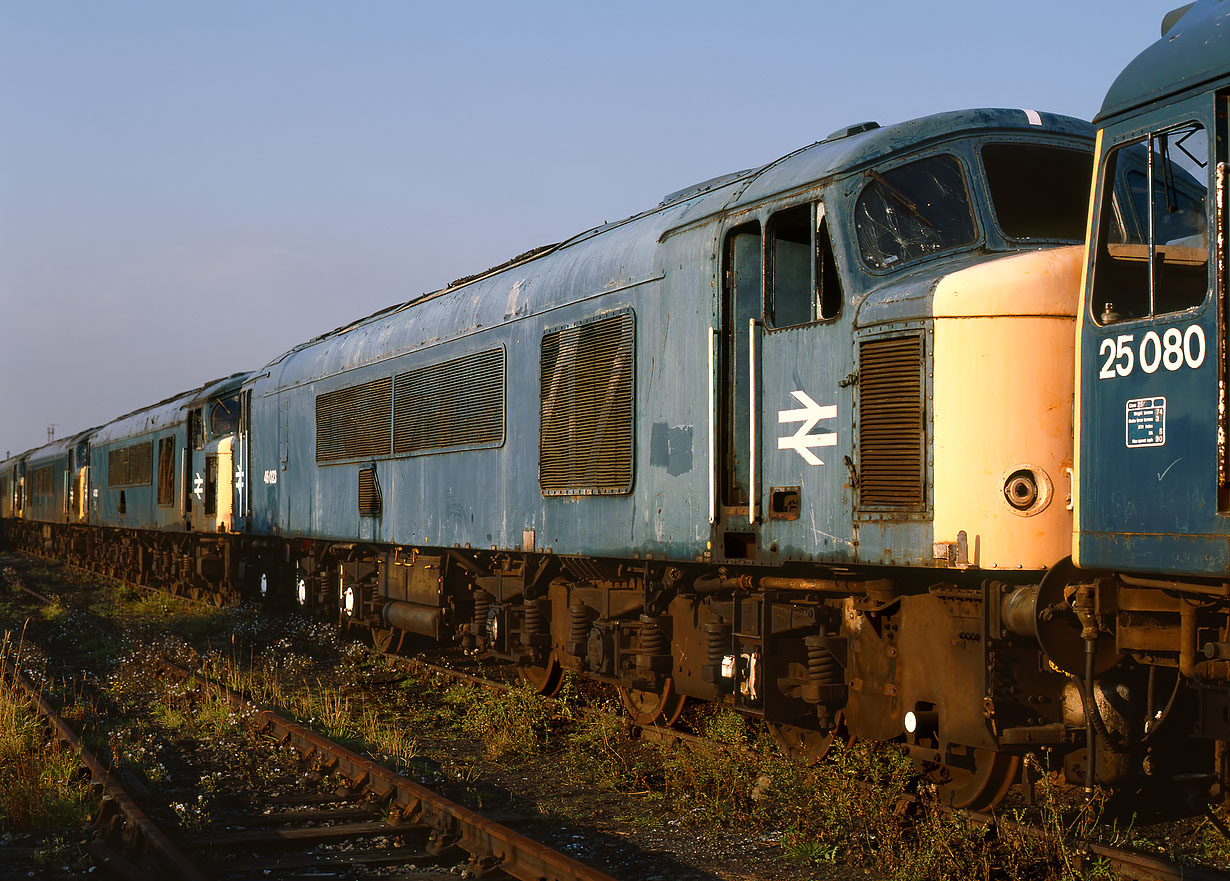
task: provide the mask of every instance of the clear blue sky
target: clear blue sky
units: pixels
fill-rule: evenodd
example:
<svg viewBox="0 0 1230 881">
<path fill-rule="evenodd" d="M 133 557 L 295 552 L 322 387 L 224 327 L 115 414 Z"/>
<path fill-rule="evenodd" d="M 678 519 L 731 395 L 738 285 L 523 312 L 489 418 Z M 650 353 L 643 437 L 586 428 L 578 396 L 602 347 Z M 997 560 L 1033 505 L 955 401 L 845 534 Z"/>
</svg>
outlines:
<svg viewBox="0 0 1230 881">
<path fill-rule="evenodd" d="M 1117 71 L 1156 37 L 1167 2 L 932 3 L 524 2 L 168 2 L 0 0 L 0 455 L 41 445 L 52 422 L 61 437 L 223 374 L 258 367 L 299 341 L 527 250 L 654 205 L 666 193 L 726 171 L 762 164 L 854 121 L 888 123 L 949 109 L 979 106 L 1025 107 L 1091 118 Z"/>
</svg>

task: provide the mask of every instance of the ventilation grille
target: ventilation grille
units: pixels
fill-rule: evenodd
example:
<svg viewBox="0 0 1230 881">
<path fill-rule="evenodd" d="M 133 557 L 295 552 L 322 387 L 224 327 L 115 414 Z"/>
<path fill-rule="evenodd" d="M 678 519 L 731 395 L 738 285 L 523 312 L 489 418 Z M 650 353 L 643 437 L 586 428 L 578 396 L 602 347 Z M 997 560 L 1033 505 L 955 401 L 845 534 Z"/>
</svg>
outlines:
<svg viewBox="0 0 1230 881">
<path fill-rule="evenodd" d="M 890 508 L 896 510 L 920 510 L 924 504 L 924 414 L 922 372 L 922 339 L 918 336 L 863 342 L 859 350 L 859 476 L 859 504 L 861 508 Z"/>
<path fill-rule="evenodd" d="M 53 470 L 54 466 L 48 466 L 42 468 L 31 470 L 29 475 L 30 495 L 44 495 L 53 493 Z"/>
<path fill-rule="evenodd" d="M 374 468 L 363 468 L 358 471 L 358 508 L 360 516 L 375 517 L 381 516 L 382 511 L 382 498 Z"/>
<path fill-rule="evenodd" d="M 152 474 L 153 446 L 152 442 L 148 442 L 110 450 L 108 454 L 108 487 L 143 485 L 152 485 Z"/>
<path fill-rule="evenodd" d="M 174 472 L 174 459 L 175 441 L 174 437 L 165 437 L 159 440 L 158 489 L 157 497 L 159 506 L 169 506 L 174 504 L 175 495 Z"/>
<path fill-rule="evenodd" d="M 394 454 L 415 453 L 467 446 L 500 445 L 504 439 L 504 402 L 505 356 L 502 347 L 397 375 L 395 379 L 393 445 Z"/>
<path fill-rule="evenodd" d="M 390 376 L 381 379 L 319 395 L 316 399 L 316 461 L 321 462 L 350 458 L 387 456 L 390 452 L 393 380 Z"/>
<path fill-rule="evenodd" d="M 633 388 L 634 318 L 630 311 L 547 333 L 542 340 L 541 381 L 540 487 L 544 495 L 627 493 L 631 490 L 633 462 Z"/>
</svg>

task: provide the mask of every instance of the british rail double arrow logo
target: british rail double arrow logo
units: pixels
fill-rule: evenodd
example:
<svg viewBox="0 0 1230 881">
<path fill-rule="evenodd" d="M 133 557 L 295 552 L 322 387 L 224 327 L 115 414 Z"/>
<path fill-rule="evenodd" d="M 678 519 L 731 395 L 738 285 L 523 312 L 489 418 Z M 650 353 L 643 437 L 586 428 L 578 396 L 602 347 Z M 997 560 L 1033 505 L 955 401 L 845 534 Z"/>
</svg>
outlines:
<svg viewBox="0 0 1230 881">
<path fill-rule="evenodd" d="M 835 446 L 837 442 L 836 433 L 832 432 L 814 435 L 810 433 L 819 420 L 836 418 L 837 412 L 836 405 L 821 406 L 802 390 L 791 391 L 792 396 L 803 406 L 799 409 L 783 410 L 778 412 L 778 423 L 801 422 L 800 428 L 792 435 L 778 438 L 778 450 L 794 449 L 809 465 L 824 465 L 823 461 L 811 451 L 811 447 Z"/>
</svg>

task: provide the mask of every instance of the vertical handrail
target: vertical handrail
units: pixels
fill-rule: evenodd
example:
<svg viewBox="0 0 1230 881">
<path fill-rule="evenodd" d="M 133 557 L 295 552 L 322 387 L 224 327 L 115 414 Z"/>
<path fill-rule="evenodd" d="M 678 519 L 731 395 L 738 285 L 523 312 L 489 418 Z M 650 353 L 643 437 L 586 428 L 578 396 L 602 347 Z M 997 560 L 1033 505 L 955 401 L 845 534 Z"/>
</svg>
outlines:
<svg viewBox="0 0 1230 881">
<path fill-rule="evenodd" d="M 708 399 L 709 469 L 709 523 L 716 523 L 717 469 L 716 408 L 716 381 L 715 370 L 717 329 L 710 326 L 708 338 Z"/>
<path fill-rule="evenodd" d="M 754 318 L 750 318 L 748 339 L 749 353 L 748 362 L 749 368 L 749 493 L 748 516 L 749 523 L 755 525 L 758 499 L 756 481 L 757 440 L 756 433 L 756 329 L 758 321 Z"/>
</svg>

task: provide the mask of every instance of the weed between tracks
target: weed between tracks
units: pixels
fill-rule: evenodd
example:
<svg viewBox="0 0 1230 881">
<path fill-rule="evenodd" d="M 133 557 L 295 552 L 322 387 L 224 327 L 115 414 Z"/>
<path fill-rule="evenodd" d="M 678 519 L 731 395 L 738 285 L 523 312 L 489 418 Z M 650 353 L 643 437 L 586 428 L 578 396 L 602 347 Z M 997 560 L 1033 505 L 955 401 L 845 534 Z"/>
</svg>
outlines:
<svg viewBox="0 0 1230 881">
<path fill-rule="evenodd" d="M 96 803 L 80 776 L 79 755 L 50 738 L 37 709 L 11 678 L 12 667 L 7 659 L 11 651 L 15 651 L 12 634 L 6 632 L 0 642 L 0 831 L 21 832 L 79 826 L 87 821 Z"/>
</svg>

